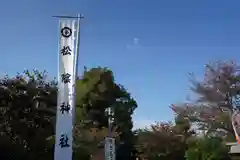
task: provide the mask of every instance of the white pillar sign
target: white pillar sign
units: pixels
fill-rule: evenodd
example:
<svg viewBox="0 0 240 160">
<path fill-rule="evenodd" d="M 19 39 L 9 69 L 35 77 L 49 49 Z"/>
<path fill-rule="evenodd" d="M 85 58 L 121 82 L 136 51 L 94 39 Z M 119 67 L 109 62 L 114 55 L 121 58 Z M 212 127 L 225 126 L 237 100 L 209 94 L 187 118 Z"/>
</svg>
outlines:
<svg viewBox="0 0 240 160">
<path fill-rule="evenodd" d="M 64 20 L 60 20 L 60 28 L 59 33 L 60 35 L 58 59 L 59 59 L 58 84 L 58 94 L 57 115 L 56 126 L 55 147 L 54 160 L 72 160 L 72 140 L 73 140 L 72 136 L 74 107 L 74 90 L 75 78 L 76 76 L 74 72 L 76 66 L 75 61 L 76 50 L 77 30 L 77 20 L 71 20 L 68 19 Z"/>
<path fill-rule="evenodd" d="M 106 137 L 105 140 L 105 160 L 115 160 L 115 140 L 114 138 Z"/>
</svg>

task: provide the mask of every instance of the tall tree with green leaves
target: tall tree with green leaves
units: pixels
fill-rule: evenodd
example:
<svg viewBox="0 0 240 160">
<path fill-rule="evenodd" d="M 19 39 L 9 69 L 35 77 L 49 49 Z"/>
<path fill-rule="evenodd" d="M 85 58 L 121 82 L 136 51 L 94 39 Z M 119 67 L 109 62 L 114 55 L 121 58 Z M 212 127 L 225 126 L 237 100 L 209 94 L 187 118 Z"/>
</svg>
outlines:
<svg viewBox="0 0 240 160">
<path fill-rule="evenodd" d="M 97 68 L 93 68 L 89 70 L 85 68 L 84 73 L 82 77 L 78 79 L 77 84 L 77 112 L 78 117 L 76 123 L 82 123 L 83 126 L 92 128 L 97 127 L 99 128 L 104 127 L 108 127 L 108 117 L 106 114 L 106 110 L 109 106 L 114 112 L 113 118 L 114 120 L 113 126 L 117 126 L 117 132 L 121 133 L 120 138 L 120 142 L 117 146 L 117 159 L 131 159 L 134 141 L 134 136 L 132 132 L 132 126 L 133 128 L 132 119 L 132 115 L 137 106 L 136 102 L 131 96 L 129 92 L 121 85 L 116 83 L 114 77 L 113 73 L 110 69 L 106 68 L 99 67 Z"/>
<path fill-rule="evenodd" d="M 34 69 L 33 72 L 25 71 L 24 74 L 19 74 L 15 77 L 9 77 L 7 76 L 0 80 L 0 140 L 0 146 L 1 148 L 0 159 L 37 159 L 51 159 L 53 151 L 52 146 L 48 146 L 46 138 L 54 134 L 55 114 L 57 91 L 56 81 L 48 81 L 46 72 L 40 72 Z"/>
</svg>

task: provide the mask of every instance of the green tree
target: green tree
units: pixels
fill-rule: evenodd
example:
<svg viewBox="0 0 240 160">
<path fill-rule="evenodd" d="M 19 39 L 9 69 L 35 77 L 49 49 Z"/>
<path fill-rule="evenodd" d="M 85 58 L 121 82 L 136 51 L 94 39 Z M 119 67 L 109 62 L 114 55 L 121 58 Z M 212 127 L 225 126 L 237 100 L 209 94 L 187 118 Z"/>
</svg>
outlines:
<svg viewBox="0 0 240 160">
<path fill-rule="evenodd" d="M 19 74 L 15 77 L 11 78 L 7 76 L 0 80 L 0 132 L 1 130 L 0 139 L 0 146 L 1 148 L 0 159 L 44 159 L 42 158 L 52 159 L 52 152 L 53 154 L 52 146 L 48 146 L 46 138 L 50 136 L 54 133 L 55 113 L 57 93 L 56 81 L 47 81 L 47 76 L 46 72 L 41 72 L 34 70 L 33 72 L 25 71 L 24 74 Z"/>
<path fill-rule="evenodd" d="M 186 152 L 186 160 L 230 160 L 228 154 L 228 149 L 225 144 L 226 143 L 223 143 L 222 139 L 217 137 L 202 137 L 200 138 L 196 138 L 193 142 L 192 140 L 190 144 L 189 142 L 189 148 Z"/>
<path fill-rule="evenodd" d="M 133 113 L 137 106 L 136 102 L 131 96 L 129 92 L 122 86 L 116 83 L 114 78 L 113 73 L 110 69 L 98 67 L 99 68 L 93 68 L 89 70 L 85 68 L 84 74 L 77 82 L 77 101 L 78 113 L 78 119 L 76 123 L 82 123 L 83 126 L 92 128 L 97 127 L 99 128 L 104 127 L 108 127 L 108 118 L 105 111 L 110 106 L 115 113 L 113 117 L 114 118 L 114 122 L 113 126 L 118 126 L 117 132 L 121 133 L 120 138 L 121 143 L 117 144 L 117 159 L 132 159 L 132 153 L 134 140 L 134 136 L 131 130 L 133 126 L 131 117 Z"/>
</svg>

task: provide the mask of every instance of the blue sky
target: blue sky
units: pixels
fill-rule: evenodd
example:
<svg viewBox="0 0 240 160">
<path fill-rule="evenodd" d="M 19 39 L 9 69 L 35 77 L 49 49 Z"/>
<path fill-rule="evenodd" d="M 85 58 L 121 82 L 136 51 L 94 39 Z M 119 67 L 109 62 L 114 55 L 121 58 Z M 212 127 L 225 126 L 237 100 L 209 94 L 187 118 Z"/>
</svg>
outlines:
<svg viewBox="0 0 240 160">
<path fill-rule="evenodd" d="M 188 88 L 188 80 L 187 76 L 189 72 L 195 72 L 200 78 L 203 73 L 204 64 L 211 60 L 222 59 L 229 59 L 238 61 L 240 54 L 240 23 L 239 19 L 240 11 L 239 9 L 240 1 L 234 0 L 228 1 L 224 0 L 164 0 L 93 0 L 10 0 L 1 2 L 1 23 L 0 27 L 1 33 L 0 44 L 2 59 L 0 66 L 0 75 L 7 74 L 13 75 L 17 72 L 21 72 L 25 68 L 32 69 L 36 68 L 42 70 L 46 69 L 52 77 L 57 75 L 58 25 L 58 21 L 50 16 L 55 15 L 75 15 L 78 13 L 83 13 L 86 19 L 82 21 L 81 30 L 81 42 L 79 62 L 79 72 L 85 66 L 91 67 L 100 66 L 106 66 L 111 68 L 114 72 L 118 83 L 123 84 L 132 94 L 138 102 L 139 106 L 135 113 L 134 118 L 138 126 L 150 123 L 154 121 L 169 120 L 173 119 L 173 113 L 169 108 L 169 104 L 181 102 L 185 100 L 187 95 L 191 95 Z"/>
</svg>

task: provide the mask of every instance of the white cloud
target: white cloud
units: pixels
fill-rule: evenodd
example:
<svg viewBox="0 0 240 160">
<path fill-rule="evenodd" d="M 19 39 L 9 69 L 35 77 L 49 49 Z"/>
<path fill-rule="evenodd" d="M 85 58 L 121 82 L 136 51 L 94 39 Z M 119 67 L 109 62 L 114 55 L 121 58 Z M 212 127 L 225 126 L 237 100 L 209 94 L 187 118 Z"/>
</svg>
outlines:
<svg viewBox="0 0 240 160">
<path fill-rule="evenodd" d="M 137 37 L 133 38 L 133 44 L 135 45 L 139 45 L 139 38 L 135 38 Z"/>
<path fill-rule="evenodd" d="M 141 46 L 139 42 L 140 42 L 140 39 L 136 37 L 133 38 L 131 43 L 126 45 L 127 48 L 139 48 Z"/>
</svg>

